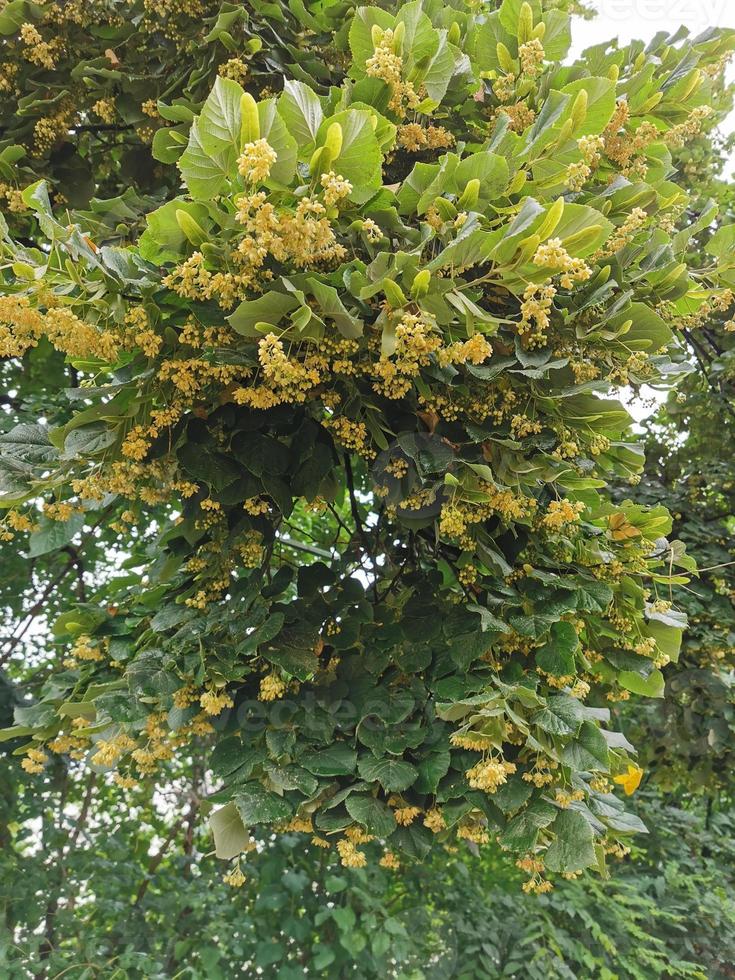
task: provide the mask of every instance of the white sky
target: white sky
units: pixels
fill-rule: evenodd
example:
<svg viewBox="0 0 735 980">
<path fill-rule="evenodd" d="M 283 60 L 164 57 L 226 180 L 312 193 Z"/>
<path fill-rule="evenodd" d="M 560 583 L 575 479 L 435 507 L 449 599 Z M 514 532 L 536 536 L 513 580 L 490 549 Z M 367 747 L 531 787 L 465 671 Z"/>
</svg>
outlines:
<svg viewBox="0 0 735 980">
<path fill-rule="evenodd" d="M 618 36 L 622 44 L 634 38 L 648 39 L 662 29 L 672 33 L 683 23 L 694 34 L 700 33 L 711 26 L 735 27 L 735 3 L 731 0 L 594 0 L 589 4 L 597 9 L 599 15 L 591 21 L 574 20 L 575 51 L 610 37 Z"/>
<path fill-rule="evenodd" d="M 693 37 L 711 27 L 724 27 L 735 28 L 735 0 L 587 0 L 599 13 L 590 22 L 577 17 L 573 19 L 573 44 L 572 53 L 576 55 L 586 47 L 617 36 L 622 46 L 633 39 L 650 40 L 658 31 L 666 31 L 673 34 L 682 24 L 688 28 Z M 725 128 L 729 131 L 735 130 L 735 112 L 728 118 Z M 731 67 L 731 80 L 735 81 L 735 68 Z M 735 168 L 735 158 L 731 161 Z"/>
<path fill-rule="evenodd" d="M 597 16 L 588 22 L 576 17 L 572 21 L 573 39 L 572 53 L 576 55 L 589 46 L 617 37 L 622 46 L 633 39 L 649 40 L 659 31 L 674 33 L 683 23 L 694 37 L 712 26 L 735 28 L 735 0 L 593 0 L 588 4 L 598 11 Z M 650 389 L 643 390 L 644 401 L 632 398 L 625 399 L 626 406 L 635 420 L 643 421 L 666 396 Z M 735 130 L 735 112 L 722 127 L 729 131 Z M 726 167 L 724 176 L 732 176 L 735 163 L 735 159 Z"/>
</svg>

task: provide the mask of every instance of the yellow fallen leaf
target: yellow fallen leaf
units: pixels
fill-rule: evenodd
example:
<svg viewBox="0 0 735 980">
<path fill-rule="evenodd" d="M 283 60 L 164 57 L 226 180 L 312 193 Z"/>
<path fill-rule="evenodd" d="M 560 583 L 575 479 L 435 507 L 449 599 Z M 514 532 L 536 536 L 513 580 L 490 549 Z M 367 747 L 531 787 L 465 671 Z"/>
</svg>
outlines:
<svg viewBox="0 0 735 980">
<path fill-rule="evenodd" d="M 644 770 L 635 765 L 629 764 L 626 773 L 614 777 L 614 782 L 622 786 L 627 796 L 631 795 L 636 791 L 640 784 Z"/>
</svg>

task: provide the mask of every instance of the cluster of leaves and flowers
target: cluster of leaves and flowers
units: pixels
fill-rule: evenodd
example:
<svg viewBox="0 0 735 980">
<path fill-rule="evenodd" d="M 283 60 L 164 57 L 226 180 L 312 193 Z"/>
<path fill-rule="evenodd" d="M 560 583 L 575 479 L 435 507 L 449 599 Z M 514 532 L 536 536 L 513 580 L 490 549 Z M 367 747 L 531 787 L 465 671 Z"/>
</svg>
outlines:
<svg viewBox="0 0 735 980">
<path fill-rule="evenodd" d="M 168 174 L 155 161 L 167 162 L 192 119 L 191 106 L 200 105 L 218 74 L 266 89 L 274 72 L 297 71 L 316 85 L 328 84 L 340 67 L 341 52 L 327 42 L 345 23 L 349 6 L 341 0 L 316 3 L 309 1 L 277 6 L 256 0 L 246 5 L 218 0 L 9 0 L 0 9 L 0 35 L 4 40 L 0 69 L 0 195 L 13 216 L 27 211 L 18 189 L 31 182 L 34 174 L 52 177 L 55 203 L 84 207 L 99 188 L 109 196 L 124 193 L 129 206 L 137 198 L 134 190 L 157 194 L 165 190 Z"/>
<path fill-rule="evenodd" d="M 629 835 L 642 826 L 611 790 L 635 791 L 642 774 L 628 739 L 609 728 L 610 705 L 634 696 L 661 697 L 664 667 L 678 655 L 684 618 L 672 608 L 671 589 L 693 568 L 664 509 L 611 498 L 611 481 L 636 482 L 644 461 L 615 390 L 627 384 L 664 383 L 688 370 L 678 328 L 682 316 L 731 307 L 734 299 L 717 263 L 703 270 L 692 258 L 688 243 L 713 217 L 698 215 L 674 175 L 672 152 L 699 135 L 717 99 L 734 36 L 715 32 L 697 41 L 593 48 L 577 63 L 562 66 L 571 39 L 567 14 L 512 0 L 482 13 L 414 1 L 397 11 L 360 7 L 348 27 L 351 58 L 344 83 L 321 95 L 303 80 L 285 79 L 281 93 L 258 101 L 234 79 L 219 76 L 177 157 L 186 192 L 149 214 L 141 239 L 122 248 L 96 244 L 92 228 L 55 216 L 43 183 L 24 189 L 23 202 L 35 213 L 44 248 L 5 239 L 0 321 L 0 353 L 14 359 L 47 342 L 67 357 L 80 378 L 55 424 L 21 425 L 0 437 L 0 478 L 6 538 L 31 531 L 31 548 L 58 547 L 94 524 L 113 528 L 123 549 L 148 536 L 129 571 L 56 621 L 62 655 L 35 703 L 20 707 L 7 737 L 29 737 L 17 750 L 28 773 L 42 772 L 50 753 L 63 753 L 130 786 L 201 736 L 214 743 L 209 765 L 219 780 L 211 820 L 219 857 L 238 859 L 257 824 L 306 834 L 316 847 L 335 847 L 344 866 L 361 867 L 374 850 L 388 868 L 462 839 L 480 845 L 495 837 L 525 863 L 530 891 L 549 890 L 548 873 L 574 874 L 624 852 Z"/>
</svg>

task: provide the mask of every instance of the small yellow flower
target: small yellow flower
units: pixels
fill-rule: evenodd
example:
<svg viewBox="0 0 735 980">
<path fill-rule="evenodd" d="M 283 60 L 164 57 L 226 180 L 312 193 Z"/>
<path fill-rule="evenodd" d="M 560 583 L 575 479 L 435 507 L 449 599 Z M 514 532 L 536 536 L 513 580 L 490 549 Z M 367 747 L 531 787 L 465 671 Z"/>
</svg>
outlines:
<svg viewBox="0 0 735 980">
<path fill-rule="evenodd" d="M 614 777 L 614 782 L 622 786 L 627 796 L 632 795 L 640 785 L 644 770 L 635 765 L 629 764 L 626 773 Z"/>
</svg>

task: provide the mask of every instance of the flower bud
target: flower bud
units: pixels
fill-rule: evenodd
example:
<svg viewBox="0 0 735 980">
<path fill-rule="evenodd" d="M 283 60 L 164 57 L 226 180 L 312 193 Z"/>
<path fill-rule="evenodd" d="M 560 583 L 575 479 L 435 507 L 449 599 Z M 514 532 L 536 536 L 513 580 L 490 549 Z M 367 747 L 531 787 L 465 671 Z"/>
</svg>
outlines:
<svg viewBox="0 0 735 980">
<path fill-rule="evenodd" d="M 257 141 L 260 137 L 260 126 L 258 109 L 256 101 L 250 93 L 243 93 L 240 100 L 241 123 L 240 132 L 240 150 L 248 143 Z"/>
</svg>

